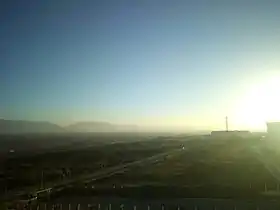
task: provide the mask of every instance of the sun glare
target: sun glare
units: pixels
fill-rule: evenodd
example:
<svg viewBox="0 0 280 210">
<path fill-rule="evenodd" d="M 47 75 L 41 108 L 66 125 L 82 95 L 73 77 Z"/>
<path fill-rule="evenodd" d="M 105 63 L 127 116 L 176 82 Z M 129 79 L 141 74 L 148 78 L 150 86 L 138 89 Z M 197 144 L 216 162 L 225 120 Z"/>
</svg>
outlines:
<svg viewBox="0 0 280 210">
<path fill-rule="evenodd" d="M 244 125 L 251 128 L 259 128 L 264 127 L 267 121 L 280 121 L 280 77 L 276 77 L 266 80 L 259 84 L 252 86 L 241 101 L 236 110 L 235 117 Z"/>
</svg>

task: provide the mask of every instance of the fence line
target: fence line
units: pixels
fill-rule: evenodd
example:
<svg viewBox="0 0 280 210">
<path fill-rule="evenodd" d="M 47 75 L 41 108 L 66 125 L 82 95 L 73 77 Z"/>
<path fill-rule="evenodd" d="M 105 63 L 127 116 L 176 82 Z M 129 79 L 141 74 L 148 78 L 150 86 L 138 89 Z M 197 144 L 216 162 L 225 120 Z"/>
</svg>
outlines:
<svg viewBox="0 0 280 210">
<path fill-rule="evenodd" d="M 224 204 L 211 206 L 211 205 L 191 204 L 185 206 L 181 204 L 176 206 L 175 206 L 171 204 L 143 204 L 139 205 L 133 204 L 126 204 L 128 205 L 122 204 L 119 205 L 115 204 L 99 204 L 101 203 L 96 204 L 94 203 L 85 205 L 83 204 L 76 204 L 68 203 L 70 204 L 65 204 L 59 203 L 61 204 L 40 204 L 35 206 L 31 206 L 26 209 L 33 210 L 88 210 L 165 210 L 169 209 L 180 210 L 182 209 L 187 210 L 239 210 L 248 210 L 246 209 L 255 210 L 278 210 L 280 206 L 269 207 L 263 206 L 242 205 L 241 204 L 237 206 L 237 205 L 230 204 L 226 205 Z"/>
</svg>

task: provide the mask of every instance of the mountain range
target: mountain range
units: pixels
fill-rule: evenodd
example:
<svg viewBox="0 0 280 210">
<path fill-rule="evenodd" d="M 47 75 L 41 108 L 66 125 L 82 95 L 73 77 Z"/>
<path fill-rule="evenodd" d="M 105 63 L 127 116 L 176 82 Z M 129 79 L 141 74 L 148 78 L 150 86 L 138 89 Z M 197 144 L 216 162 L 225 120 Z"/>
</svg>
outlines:
<svg viewBox="0 0 280 210">
<path fill-rule="evenodd" d="M 80 122 L 67 126 L 63 127 L 49 122 L 39 121 L 12 120 L 0 119 L 0 134 L 10 134 L 29 133 L 48 133 L 71 132 L 134 132 L 138 130 L 138 127 L 134 125 L 118 125 L 105 122 Z"/>
</svg>

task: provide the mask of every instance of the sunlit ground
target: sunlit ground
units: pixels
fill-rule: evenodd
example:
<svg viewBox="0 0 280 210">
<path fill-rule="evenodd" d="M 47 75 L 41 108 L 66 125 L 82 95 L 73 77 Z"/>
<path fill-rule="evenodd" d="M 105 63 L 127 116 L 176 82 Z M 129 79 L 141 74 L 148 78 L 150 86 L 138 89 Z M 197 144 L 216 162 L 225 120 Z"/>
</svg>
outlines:
<svg viewBox="0 0 280 210">
<path fill-rule="evenodd" d="M 265 129 L 266 122 L 275 121 L 280 121 L 280 76 L 276 76 L 268 79 L 265 79 L 261 82 L 257 84 L 252 85 L 239 101 L 235 109 L 234 116 L 236 122 L 249 129 Z"/>
</svg>

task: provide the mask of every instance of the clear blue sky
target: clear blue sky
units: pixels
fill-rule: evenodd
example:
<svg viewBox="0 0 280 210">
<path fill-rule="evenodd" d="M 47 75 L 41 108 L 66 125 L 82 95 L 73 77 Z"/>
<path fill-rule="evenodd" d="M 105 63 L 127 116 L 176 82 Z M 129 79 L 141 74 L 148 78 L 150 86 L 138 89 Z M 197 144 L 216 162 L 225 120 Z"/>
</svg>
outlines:
<svg viewBox="0 0 280 210">
<path fill-rule="evenodd" d="M 258 0 L 252 1 L 202 0 L 117 0 L 35 0 L 15 1 L 5 0 L 0 3 L 1 30 L 0 35 L 1 52 L 0 69 L 0 118 L 11 119 L 45 120 L 61 124 L 67 124 L 77 121 L 106 121 L 124 124 L 212 127 L 223 126 L 224 116 L 234 113 L 234 104 L 240 100 L 250 85 L 266 77 L 270 77 L 280 73 L 280 1 Z"/>
</svg>

